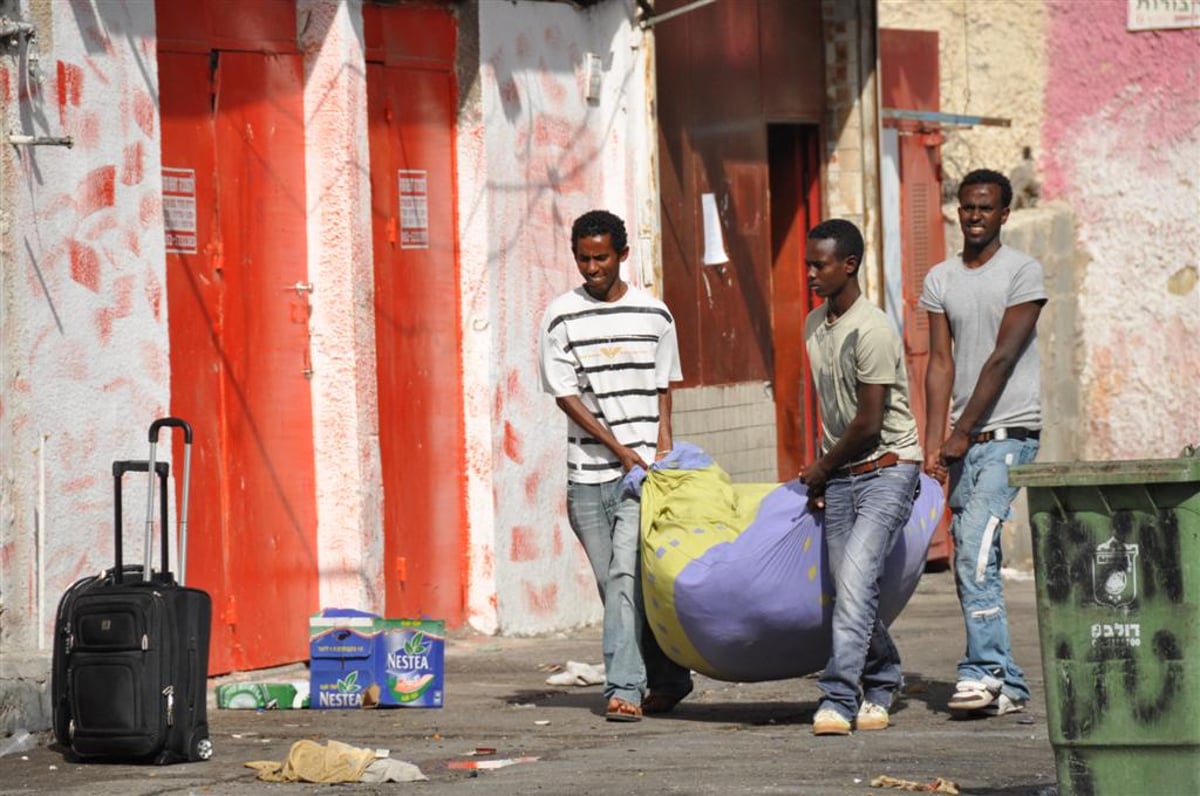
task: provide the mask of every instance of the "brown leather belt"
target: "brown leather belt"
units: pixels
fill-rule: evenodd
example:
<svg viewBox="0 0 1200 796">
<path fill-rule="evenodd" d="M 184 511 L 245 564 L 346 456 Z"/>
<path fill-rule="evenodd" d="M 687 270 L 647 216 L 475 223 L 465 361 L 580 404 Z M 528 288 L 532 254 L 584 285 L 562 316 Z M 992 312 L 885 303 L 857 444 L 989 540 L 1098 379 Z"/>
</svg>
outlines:
<svg viewBox="0 0 1200 796">
<path fill-rule="evenodd" d="M 890 467 L 902 463 L 910 463 L 919 464 L 914 460 L 903 460 L 895 453 L 886 453 L 874 459 L 847 467 L 842 468 L 836 471 L 836 475 L 861 475 Z"/>
<path fill-rule="evenodd" d="M 968 441 L 972 444 L 978 444 L 993 441 L 1002 441 L 1008 439 L 1021 441 L 1028 439 L 1040 439 L 1040 430 L 1020 427 L 1011 427 L 995 429 L 970 436 Z"/>
</svg>

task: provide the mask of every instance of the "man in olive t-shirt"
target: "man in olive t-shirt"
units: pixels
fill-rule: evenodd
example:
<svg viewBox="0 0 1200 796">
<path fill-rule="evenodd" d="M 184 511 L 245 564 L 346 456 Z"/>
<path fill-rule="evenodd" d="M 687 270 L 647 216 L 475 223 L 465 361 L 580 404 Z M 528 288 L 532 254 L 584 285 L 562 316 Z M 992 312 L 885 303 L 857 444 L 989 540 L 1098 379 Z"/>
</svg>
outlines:
<svg viewBox="0 0 1200 796">
<path fill-rule="evenodd" d="M 918 482 L 921 451 L 915 422 L 909 407 L 907 378 L 901 341 L 883 312 L 863 297 L 856 278 L 864 250 L 861 232 L 849 221 L 834 219 L 819 224 L 807 235 L 806 262 L 811 290 L 826 301 L 808 316 L 805 335 L 808 357 L 817 388 L 823 427 L 821 456 L 801 472 L 813 508 L 824 509 L 824 543 L 834 587 L 832 654 L 818 683 L 823 695 L 812 726 L 815 735 L 849 735 L 852 721 L 858 730 L 884 730 L 889 724 L 889 708 L 901 681 L 900 658 L 887 629 L 878 616 L 879 584 L 885 560 L 910 516 Z"/>
</svg>

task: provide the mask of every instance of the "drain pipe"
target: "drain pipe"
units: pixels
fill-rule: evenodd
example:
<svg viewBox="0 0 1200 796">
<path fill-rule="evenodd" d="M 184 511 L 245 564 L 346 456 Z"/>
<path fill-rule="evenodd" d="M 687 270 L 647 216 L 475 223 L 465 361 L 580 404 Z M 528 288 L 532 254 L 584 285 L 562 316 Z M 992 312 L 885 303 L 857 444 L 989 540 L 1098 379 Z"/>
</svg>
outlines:
<svg viewBox="0 0 1200 796">
<path fill-rule="evenodd" d="M 659 182 L 659 142 L 657 116 L 655 37 L 650 22 L 653 18 L 653 0 L 639 0 L 637 29 L 640 34 L 639 50 L 643 89 L 642 121 L 640 126 L 641 150 L 645 156 L 634 159 L 640 164 L 635 176 L 638 196 L 638 258 L 641 285 L 662 298 L 661 200 Z"/>
</svg>

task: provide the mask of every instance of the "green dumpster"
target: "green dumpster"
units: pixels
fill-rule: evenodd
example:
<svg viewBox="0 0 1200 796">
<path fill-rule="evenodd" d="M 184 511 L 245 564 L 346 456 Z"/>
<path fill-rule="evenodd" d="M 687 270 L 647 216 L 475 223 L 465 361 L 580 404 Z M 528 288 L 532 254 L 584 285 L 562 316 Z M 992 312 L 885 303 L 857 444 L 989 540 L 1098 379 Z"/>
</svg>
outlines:
<svg viewBox="0 0 1200 796">
<path fill-rule="evenodd" d="M 1027 488 L 1034 557 L 1038 619 L 1050 740 L 1054 748 L 1060 796 L 1200 794 L 1200 458 L 1191 456 L 1168 460 L 1031 464 L 1010 469 L 1010 484 Z"/>
</svg>

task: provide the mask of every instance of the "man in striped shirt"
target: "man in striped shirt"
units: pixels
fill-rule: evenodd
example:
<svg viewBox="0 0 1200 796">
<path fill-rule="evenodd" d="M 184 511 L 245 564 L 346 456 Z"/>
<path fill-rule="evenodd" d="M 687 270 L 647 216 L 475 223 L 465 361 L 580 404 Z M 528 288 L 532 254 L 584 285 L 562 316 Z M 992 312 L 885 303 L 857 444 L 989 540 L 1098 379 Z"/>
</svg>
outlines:
<svg viewBox="0 0 1200 796">
<path fill-rule="evenodd" d="M 629 255 L 625 224 L 611 212 L 595 210 L 578 217 L 572 226 L 572 252 L 584 284 L 554 299 L 542 320 L 540 345 L 542 386 L 568 418 L 567 495 L 569 521 L 591 564 L 604 608 L 603 644 L 606 673 L 606 717 L 611 721 L 638 721 L 643 713 L 668 712 L 693 689 L 689 671 L 666 658 L 644 621 L 639 561 L 641 508 L 636 497 L 623 492 L 622 478 L 630 469 L 666 456 L 672 446 L 670 381 L 682 380 L 673 316 L 659 299 L 621 279 L 620 265 Z"/>
</svg>

